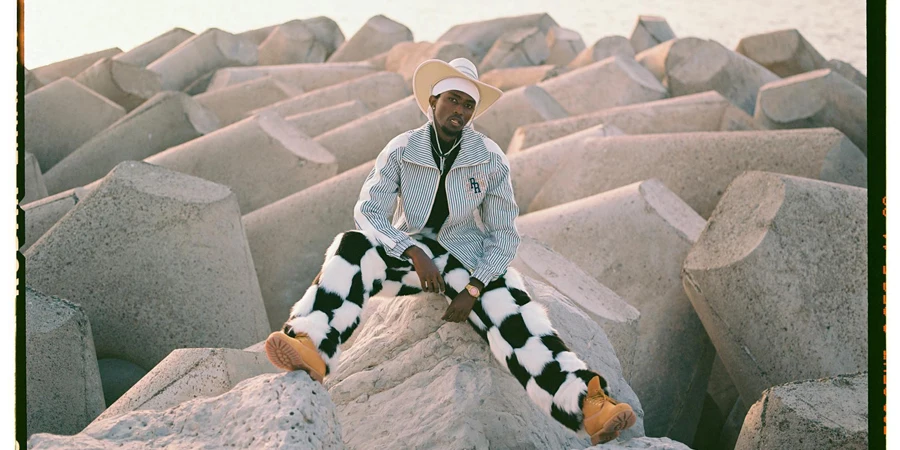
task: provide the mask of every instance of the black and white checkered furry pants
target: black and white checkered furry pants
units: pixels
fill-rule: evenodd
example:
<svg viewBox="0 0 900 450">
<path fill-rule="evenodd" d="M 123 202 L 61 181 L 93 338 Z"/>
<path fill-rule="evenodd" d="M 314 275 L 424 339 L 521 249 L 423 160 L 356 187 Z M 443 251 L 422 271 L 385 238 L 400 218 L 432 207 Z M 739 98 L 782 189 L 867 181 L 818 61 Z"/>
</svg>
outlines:
<svg viewBox="0 0 900 450">
<path fill-rule="evenodd" d="M 494 356 L 523 386 L 531 399 L 543 411 L 570 429 L 577 431 L 582 427 L 582 403 L 587 391 L 587 384 L 595 375 L 559 338 L 542 305 L 530 300 L 519 273 L 510 267 L 506 274 L 488 284 L 469 315 L 468 322 L 487 341 Z M 305 332 L 317 346 L 327 366 L 326 374 L 334 370 L 339 360 L 340 344 L 348 339 L 359 324 L 362 308 L 368 298 L 377 294 L 384 296 L 410 295 L 422 292 L 419 279 L 410 261 L 389 257 L 374 236 L 356 230 L 339 234 L 327 251 L 321 273 L 292 309 L 283 331 L 292 337 L 298 332 Z M 470 280 L 470 273 L 434 239 L 434 235 L 427 230 L 411 237 L 432 259 L 444 278 L 448 303 L 461 291 Z M 601 376 L 601 386 L 606 390 L 606 381 Z"/>
</svg>

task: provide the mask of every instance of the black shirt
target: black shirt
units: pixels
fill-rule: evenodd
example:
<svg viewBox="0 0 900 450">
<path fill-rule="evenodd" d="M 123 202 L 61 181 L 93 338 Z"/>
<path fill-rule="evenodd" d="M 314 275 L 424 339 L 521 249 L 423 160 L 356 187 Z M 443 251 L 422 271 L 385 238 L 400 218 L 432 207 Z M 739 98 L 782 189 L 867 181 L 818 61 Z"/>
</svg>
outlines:
<svg viewBox="0 0 900 450">
<path fill-rule="evenodd" d="M 448 203 L 445 184 L 446 176 L 457 156 L 459 152 L 459 144 L 450 153 L 445 156 L 437 191 L 431 211 L 425 226 L 427 228 L 431 228 L 436 233 L 440 230 L 449 215 Z M 432 151 L 432 155 L 438 168 L 441 167 L 436 134 L 433 128 L 430 133 Z"/>
</svg>

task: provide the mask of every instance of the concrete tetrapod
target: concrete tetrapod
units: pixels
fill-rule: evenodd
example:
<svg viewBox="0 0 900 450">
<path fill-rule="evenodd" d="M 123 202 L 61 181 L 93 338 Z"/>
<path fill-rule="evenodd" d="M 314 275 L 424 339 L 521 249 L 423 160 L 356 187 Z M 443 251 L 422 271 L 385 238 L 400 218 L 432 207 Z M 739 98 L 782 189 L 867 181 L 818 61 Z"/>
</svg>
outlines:
<svg viewBox="0 0 900 450">
<path fill-rule="evenodd" d="M 327 107 L 353 100 L 358 100 L 362 102 L 371 110 L 376 110 L 395 102 L 411 94 L 411 88 L 401 75 L 391 72 L 378 72 L 312 91 L 278 102 L 266 107 L 250 111 L 247 115 L 257 114 L 263 110 L 270 110 L 279 113 L 282 117 L 286 117 Z"/>
<path fill-rule="evenodd" d="M 555 120 L 521 126 L 516 131 L 506 151 L 508 156 L 547 142 L 567 136 L 592 126 L 603 124 L 617 127 L 628 135 L 689 132 L 696 131 L 725 131 L 754 130 L 759 128 L 750 116 L 742 110 L 733 106 L 730 102 L 714 90 L 703 93 L 611 108 L 591 113 Z"/>
<path fill-rule="evenodd" d="M 688 57 L 680 61 L 667 57 L 665 66 L 669 92 L 674 96 L 678 96 L 713 90 L 717 91 L 747 113 L 752 114 L 755 108 L 758 91 L 764 84 L 781 79 L 776 74 L 746 57 L 730 50 L 718 43 L 710 40 L 698 45 Z"/>
<path fill-rule="evenodd" d="M 371 161 L 250 213 L 242 218 L 271 329 L 280 330 L 288 318 L 290 309 L 308 288 L 322 267 L 325 252 L 337 234 L 355 228 L 353 208 L 357 201 L 364 181 L 375 164 Z"/>
<path fill-rule="evenodd" d="M 105 404 L 90 323 L 84 310 L 74 303 L 39 292 L 26 285 L 25 292 L 25 359 L 26 401 L 25 405 L 27 436 L 37 433 L 75 434 L 79 432 L 104 410 Z"/>
<path fill-rule="evenodd" d="M 426 120 L 413 97 L 409 96 L 357 119 L 335 128 L 318 136 L 314 140 L 333 154 L 338 162 L 338 173 L 343 172 L 375 159 L 388 142 L 402 133 L 421 126 Z"/>
<path fill-rule="evenodd" d="M 524 86 L 536 84 L 542 81 L 552 78 L 568 71 L 567 69 L 552 65 L 542 65 L 540 66 L 507 68 L 491 70 L 479 77 L 481 81 L 504 91 L 510 90 Z"/>
<path fill-rule="evenodd" d="M 120 105 L 127 111 L 132 110 L 162 90 L 161 78 L 159 74 L 136 65 L 111 58 L 103 58 L 76 76 L 75 80 Z"/>
<path fill-rule="evenodd" d="M 110 58 L 116 61 L 144 68 L 151 63 L 168 52 L 195 35 L 193 32 L 180 28 L 176 27 L 126 52 L 120 53 Z"/>
<path fill-rule="evenodd" d="M 557 422 L 528 399 L 526 392 L 515 378 L 495 360 L 486 342 L 467 324 L 448 323 L 440 319 L 448 305 L 440 294 L 413 295 L 384 301 L 358 332 L 355 342 L 341 357 L 341 365 L 325 381 L 342 425 L 355 431 L 344 435 L 345 444 L 352 449 L 385 448 L 440 448 L 445 449 L 492 448 L 540 449 L 555 448 L 583 448 L 590 445 L 586 435 L 577 435 Z M 624 439 L 643 435 L 641 403 L 622 377 L 616 354 L 601 328 L 552 287 L 526 280 L 526 286 L 535 301 L 547 309 L 549 317 L 565 343 L 593 370 L 605 375 L 611 395 L 633 407 L 638 417 L 637 424 L 622 434 Z M 372 417 L 388 417 L 392 420 L 372 420 Z"/>
<path fill-rule="evenodd" d="M 395 72 L 401 75 L 411 88 L 411 82 L 415 71 L 420 64 L 426 60 L 437 59 L 448 62 L 461 57 L 471 60 L 473 57 L 470 50 L 465 45 L 449 42 L 415 42 L 410 41 L 397 43 L 387 52 L 385 59 L 384 70 Z"/>
<path fill-rule="evenodd" d="M 547 64 L 565 66 L 574 60 L 574 58 L 587 48 L 580 34 L 576 31 L 560 27 L 552 27 L 547 34 L 547 46 L 549 49 L 549 55 L 544 62 Z"/>
<path fill-rule="evenodd" d="M 703 326 L 681 286 L 681 269 L 684 259 L 703 229 L 705 221 L 684 202 L 657 180 L 651 179 L 522 216 L 517 221 L 517 230 L 542 241 L 577 265 L 640 312 L 636 334 L 616 339 L 610 337 L 622 367 L 624 377 L 642 400 L 646 413 L 643 424 L 649 436 L 666 436 L 684 443 L 691 443 L 699 421 L 715 351 Z"/>
<path fill-rule="evenodd" d="M 454 42 L 466 45 L 471 51 L 474 58 L 472 63 L 479 64 L 500 36 L 509 31 L 522 28 L 536 27 L 545 33 L 549 31 L 550 27 L 559 25 L 547 13 L 535 14 L 499 18 L 483 21 L 459 24 L 452 27 L 438 38 L 438 41 Z"/>
<path fill-rule="evenodd" d="M 256 46 L 252 42 L 216 28 L 211 28 L 188 39 L 148 65 L 147 68 L 161 75 L 163 89 L 178 91 L 183 90 L 196 80 L 221 68 L 233 66 L 252 66 L 257 64 L 258 55 Z"/>
<path fill-rule="evenodd" d="M 537 85 L 542 88 L 560 104 L 571 115 L 583 114 L 617 106 L 658 100 L 668 97 L 668 92 L 651 73 L 630 58 L 615 55 L 604 60 L 573 70 L 554 78 L 542 82 Z"/>
<path fill-rule="evenodd" d="M 829 68 L 827 60 L 795 29 L 787 29 L 744 37 L 738 43 L 735 51 L 756 62 L 781 77 L 788 77 L 816 70 Z"/>
<path fill-rule="evenodd" d="M 24 159 L 24 190 L 22 198 L 19 202 L 20 205 L 25 205 L 34 201 L 47 197 L 47 191 L 39 164 L 33 154 L 25 152 Z"/>
<path fill-rule="evenodd" d="M 44 234 L 82 199 L 90 192 L 84 188 L 74 188 L 27 204 L 23 204 L 22 208 L 25 216 L 25 239 L 18 251 L 24 252 Z"/>
<path fill-rule="evenodd" d="M 31 69 L 31 73 L 40 81 L 40 83 L 45 85 L 64 77 L 73 78 L 100 59 L 113 56 L 123 52 L 117 47 L 91 53 Z"/>
<path fill-rule="evenodd" d="M 244 38 L 248 40 L 257 46 L 261 44 L 278 25 L 270 25 L 264 27 L 253 29 L 238 33 L 235 33 L 236 36 Z"/>
<path fill-rule="evenodd" d="M 120 164 L 83 200 L 25 253 L 29 283 L 36 289 L 78 302 L 91 318 L 94 341 L 99 358 L 116 357 L 132 361 L 148 371 L 175 348 L 205 346 L 244 347 L 263 339 L 269 330 L 235 196 L 226 187 L 145 163 L 128 161 Z"/>
<path fill-rule="evenodd" d="M 69 78 L 62 78 L 24 96 L 25 151 L 33 154 L 44 172 L 49 170 L 79 147 L 125 115 L 124 109 L 96 92 Z"/>
<path fill-rule="evenodd" d="M 632 449 L 651 450 L 690 450 L 690 448 L 682 443 L 665 438 L 639 437 L 626 440 L 626 441 L 617 440 L 604 444 L 589 447 L 583 450 L 628 450 Z"/>
<path fill-rule="evenodd" d="M 128 160 L 141 160 L 166 149 L 219 129 L 218 118 L 184 93 L 165 91 L 158 94 L 83 144 L 44 173 L 48 191 L 51 195 L 92 182 L 103 177 L 120 162 Z"/>
<path fill-rule="evenodd" d="M 43 86 L 44 84 L 38 80 L 36 76 L 31 71 L 24 67 L 24 81 L 25 87 L 24 91 L 26 95 Z"/>
<path fill-rule="evenodd" d="M 864 450 L 869 448 L 868 372 L 795 382 L 769 388 L 763 393 L 762 398 L 750 407 L 734 450 L 771 450 L 789 448 L 801 450 L 841 449 Z"/>
<path fill-rule="evenodd" d="M 829 68 L 830 68 L 858 86 L 867 91 L 867 77 L 850 64 L 844 61 L 836 59 L 832 59 L 828 61 Z"/>
<path fill-rule="evenodd" d="M 303 371 L 280 374 L 264 374 L 241 382 L 228 392 L 212 398 L 196 398 L 164 411 L 139 410 L 114 418 L 94 423 L 75 436 L 35 435 L 28 442 L 28 448 L 34 450 L 85 448 L 100 450 L 111 450 L 123 448 L 161 449 L 182 448 L 222 448 L 226 447 L 280 449 L 343 449 L 341 428 L 333 403 L 322 386 Z"/>
<path fill-rule="evenodd" d="M 627 58 L 634 58 L 635 52 L 628 39 L 622 36 L 614 35 L 604 37 L 595 42 L 591 47 L 583 49 L 573 60 L 568 63 L 567 67 L 571 69 L 582 67 L 607 58 L 611 56 L 618 55 Z"/>
<path fill-rule="evenodd" d="M 193 97 L 195 101 L 215 114 L 219 119 L 221 126 L 226 126 L 244 119 L 249 111 L 262 108 L 281 101 L 301 95 L 305 92 L 267 76 L 226 87 L 215 91 L 202 93 Z"/>
<path fill-rule="evenodd" d="M 115 358 L 98 359 L 98 363 L 103 389 L 104 397 L 108 405 L 112 405 L 148 372 L 148 371 L 129 361 Z"/>
<path fill-rule="evenodd" d="M 867 327 L 867 236 L 866 189 L 774 173 L 751 172 L 734 179 L 710 217 L 707 227 L 684 261 L 682 283 L 742 398 L 758 399 L 764 389 L 786 382 L 866 370 L 868 364 Z"/>
<path fill-rule="evenodd" d="M 507 148 L 515 130 L 520 126 L 528 124 L 569 117 L 569 113 L 545 90 L 537 85 L 529 85 L 506 92 L 491 108 L 479 117 L 475 123 L 477 130 L 483 133 L 494 141 L 502 149 Z"/>
<path fill-rule="evenodd" d="M 360 63 L 326 63 L 294 64 L 275 66 L 232 67 L 217 70 L 207 87 L 206 92 L 210 92 L 243 82 L 269 76 L 290 86 L 307 92 L 375 73 L 379 70 L 364 62 Z"/>
<path fill-rule="evenodd" d="M 863 152 L 867 155 L 867 91 L 854 84 L 836 72 L 829 69 L 824 69 L 802 74 L 767 84 L 760 89 L 754 119 L 763 127 L 771 129 L 833 127 L 838 129 L 848 136 Z"/>
<path fill-rule="evenodd" d="M 511 30 L 500 35 L 478 66 L 479 72 L 487 72 L 493 69 L 515 67 L 526 67 L 544 64 L 550 54 L 547 41 L 547 34 L 536 26 Z"/>
<path fill-rule="evenodd" d="M 93 423 L 120 416 L 137 410 L 163 410 L 175 407 L 188 400 L 213 397 L 226 393 L 239 383 L 247 379 L 266 373 L 281 373 L 267 360 L 264 353 L 256 353 L 230 348 L 185 348 L 174 350 L 117 401 L 109 406 Z"/>
<path fill-rule="evenodd" d="M 350 39 L 345 42 L 328 58 L 327 62 L 344 62 L 361 61 L 391 49 L 396 43 L 413 40 L 413 34 L 406 26 L 380 14 L 370 18 Z"/>
<path fill-rule="evenodd" d="M 334 50 L 331 43 L 320 39 L 314 28 L 310 26 L 303 20 L 292 20 L 275 27 L 267 37 L 258 47 L 258 65 L 271 65 L 309 63 L 323 63 Z"/>
<path fill-rule="evenodd" d="M 327 179 L 337 173 L 337 163 L 333 155 L 310 138 L 289 125 L 275 113 L 268 112 L 257 115 L 147 158 L 146 162 L 227 186 L 236 196 L 241 213 L 245 214 Z"/>
<path fill-rule="evenodd" d="M 564 148 L 550 152 L 533 149 L 511 157 L 513 184 L 521 210 L 530 212 L 561 204 L 649 178 L 657 178 L 703 217 L 709 217 L 723 192 L 732 180 L 746 170 L 766 170 L 856 186 L 866 186 L 866 158 L 853 143 L 837 130 L 827 129 L 663 134 L 630 136 L 587 137 Z M 522 194 L 538 191 L 530 202 L 517 190 L 524 183 L 531 183 Z M 527 167 L 538 161 L 545 166 L 539 169 Z M 534 179 L 537 170 L 544 174 Z"/>
<path fill-rule="evenodd" d="M 653 74 L 664 86 L 669 87 L 667 74 L 668 68 L 676 66 L 686 59 L 690 57 L 696 49 L 703 45 L 706 41 L 693 37 L 671 39 L 661 43 L 635 54 L 634 59 Z"/>
<path fill-rule="evenodd" d="M 645 15 L 640 15 L 637 19 L 629 40 L 636 54 L 659 44 L 677 38 L 664 17 Z"/>
<path fill-rule="evenodd" d="M 285 118 L 286 121 L 303 133 L 311 137 L 315 137 L 333 129 L 362 117 L 371 112 L 363 103 L 357 100 L 352 100 L 340 104 L 304 113 L 301 113 Z"/>
</svg>

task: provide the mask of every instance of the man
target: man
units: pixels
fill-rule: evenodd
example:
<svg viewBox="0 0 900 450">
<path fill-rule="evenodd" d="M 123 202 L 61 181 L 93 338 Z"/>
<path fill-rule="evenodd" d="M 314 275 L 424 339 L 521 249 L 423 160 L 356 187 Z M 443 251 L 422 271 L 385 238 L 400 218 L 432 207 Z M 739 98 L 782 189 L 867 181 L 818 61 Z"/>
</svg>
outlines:
<svg viewBox="0 0 900 450">
<path fill-rule="evenodd" d="M 363 185 L 353 213 L 358 230 L 339 234 L 326 252 L 322 271 L 301 299 L 294 305 L 282 331 L 272 333 L 266 341 L 266 352 L 273 365 L 288 370 L 304 370 L 319 382 L 337 365 L 341 345 L 356 329 L 364 302 L 372 295 L 396 296 L 428 292 L 443 293 L 451 301 L 442 319 L 453 322 L 467 321 L 488 342 L 494 357 L 516 377 L 532 400 L 545 412 L 571 430 L 585 429 L 595 444 L 613 439 L 637 420 L 630 406 L 616 402 L 605 393 L 606 380 L 590 370 L 559 338 L 542 306 L 530 300 L 520 275 L 510 265 L 520 240 L 514 221 L 519 212 L 511 189 L 509 163 L 498 145 L 472 128 L 472 122 L 502 96 L 500 90 L 479 81 L 474 64 L 461 57 L 448 63 L 431 59 L 418 66 L 413 78 L 414 96 L 429 122 L 391 140 L 380 154 Z M 394 212 L 393 224 L 388 218 Z"/>
</svg>

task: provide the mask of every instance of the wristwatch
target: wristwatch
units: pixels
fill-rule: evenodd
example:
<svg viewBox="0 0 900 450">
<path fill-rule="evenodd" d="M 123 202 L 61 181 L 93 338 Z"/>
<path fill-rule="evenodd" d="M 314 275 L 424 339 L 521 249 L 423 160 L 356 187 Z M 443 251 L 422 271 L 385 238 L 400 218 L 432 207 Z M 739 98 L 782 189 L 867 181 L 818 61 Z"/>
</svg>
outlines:
<svg viewBox="0 0 900 450">
<path fill-rule="evenodd" d="M 481 294 L 481 292 L 479 288 L 471 284 L 467 284 L 465 287 L 466 291 L 474 298 L 478 298 Z"/>
</svg>

